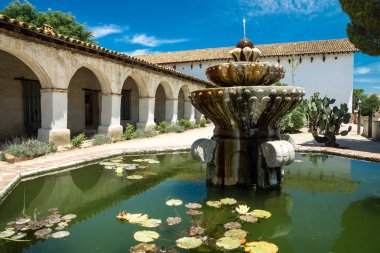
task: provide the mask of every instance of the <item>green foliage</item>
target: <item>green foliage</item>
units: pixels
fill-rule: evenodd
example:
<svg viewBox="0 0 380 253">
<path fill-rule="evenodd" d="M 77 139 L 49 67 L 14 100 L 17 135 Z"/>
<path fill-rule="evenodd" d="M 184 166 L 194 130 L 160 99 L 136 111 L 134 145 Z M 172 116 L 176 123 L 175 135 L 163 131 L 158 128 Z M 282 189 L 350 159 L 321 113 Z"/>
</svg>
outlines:
<svg viewBox="0 0 380 253">
<path fill-rule="evenodd" d="M 45 24 L 47 24 L 54 28 L 54 32 L 69 36 L 76 39 L 93 43 L 93 36 L 91 32 L 86 30 L 86 24 L 82 24 L 77 21 L 75 17 L 70 13 L 64 13 L 60 11 L 54 11 L 49 9 L 45 12 L 38 12 L 34 6 L 27 1 L 21 2 L 17 0 L 12 2 L 1 11 L 1 14 L 14 18 L 21 21 L 27 22 L 32 25 L 37 27 L 41 27 Z"/>
<path fill-rule="evenodd" d="M 199 126 L 202 127 L 206 127 L 207 120 L 205 118 L 201 118 L 198 123 Z"/>
<path fill-rule="evenodd" d="M 70 142 L 72 147 L 81 147 L 81 146 L 86 139 L 86 137 L 84 133 L 80 133 L 80 134 L 73 138 Z"/>
<path fill-rule="evenodd" d="M 327 146 L 334 147 L 340 147 L 336 142 L 336 138 L 335 136 L 339 134 L 343 136 L 347 135 L 349 131 L 352 131 L 350 126 L 348 130 L 339 132 L 342 123 L 348 124 L 351 117 L 350 113 L 348 113 L 348 109 L 347 104 L 341 104 L 339 109 L 336 105 L 331 109 L 331 105 L 335 103 L 335 99 L 331 99 L 325 96 L 323 99 L 319 97 L 319 93 L 315 93 L 307 100 L 305 110 L 307 114 L 309 129 L 313 136 L 316 141 L 320 143 L 324 143 L 326 147 Z"/>
<path fill-rule="evenodd" d="M 364 89 L 353 89 L 353 109 L 356 110 L 358 109 L 358 103 L 357 105 L 358 99 L 362 100 L 364 95 Z"/>
<path fill-rule="evenodd" d="M 137 139 L 143 138 L 147 138 L 152 137 L 157 135 L 157 132 L 153 129 L 137 129 L 135 133 Z"/>
<path fill-rule="evenodd" d="M 168 129 L 169 123 L 166 122 L 166 121 L 163 121 L 159 122 L 157 125 L 156 123 L 155 130 L 158 131 L 160 133 L 168 133 Z"/>
<path fill-rule="evenodd" d="M 380 104 L 380 99 L 374 94 L 370 95 L 366 95 L 361 98 L 362 102 L 360 107 L 361 113 L 362 115 L 366 116 L 373 115 L 379 110 Z"/>
<path fill-rule="evenodd" d="M 123 136 L 126 140 L 130 140 L 136 138 L 136 131 L 135 127 L 131 124 L 127 124 L 126 127 L 125 132 L 124 130 Z"/>
<path fill-rule="evenodd" d="M 273 85 L 278 86 L 288 86 L 288 84 L 279 82 L 277 82 Z"/>
<path fill-rule="evenodd" d="M 380 55 L 380 0 L 339 0 L 343 10 L 345 11 L 350 18 L 352 22 L 347 25 L 347 33 L 350 41 L 362 52 L 369 55 L 376 56 Z"/>
<path fill-rule="evenodd" d="M 189 120 L 183 119 L 181 119 L 177 121 L 177 124 L 183 127 L 184 127 L 185 130 L 192 128 L 192 124 L 193 125 Z"/>
<path fill-rule="evenodd" d="M 285 116 L 281 121 L 280 124 L 280 128 L 281 132 L 288 132 L 290 133 L 299 131 L 300 129 L 306 125 L 306 117 L 302 105 L 300 105 L 290 113 Z"/>
<path fill-rule="evenodd" d="M 179 122 L 175 124 L 171 124 L 167 122 L 161 121 L 163 122 L 159 122 L 155 127 L 155 130 L 159 132 L 160 134 L 163 133 L 167 133 L 174 132 L 178 133 L 183 132 L 186 130 L 184 126 L 179 124 Z M 183 122 L 183 124 L 186 124 L 186 122 Z M 191 127 L 191 123 L 189 121 L 190 125 Z"/>
<path fill-rule="evenodd" d="M 3 144 L 1 148 L 3 150 L 3 154 L 8 154 L 12 155 L 16 157 L 28 157 L 32 158 L 41 156 L 46 154 L 53 153 L 57 151 L 57 147 L 53 144 L 48 143 L 39 141 L 35 139 L 15 138 L 14 139 Z"/>
<path fill-rule="evenodd" d="M 112 136 L 103 134 L 96 134 L 95 136 L 94 134 L 92 141 L 92 145 L 99 145 L 108 144 L 113 142 L 113 140 Z"/>
</svg>

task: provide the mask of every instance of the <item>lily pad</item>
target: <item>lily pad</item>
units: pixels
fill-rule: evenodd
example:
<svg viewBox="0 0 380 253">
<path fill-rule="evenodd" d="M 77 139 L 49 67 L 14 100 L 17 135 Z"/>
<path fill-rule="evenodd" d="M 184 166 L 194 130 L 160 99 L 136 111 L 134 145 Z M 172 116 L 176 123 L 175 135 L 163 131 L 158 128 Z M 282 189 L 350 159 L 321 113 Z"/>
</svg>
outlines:
<svg viewBox="0 0 380 253">
<path fill-rule="evenodd" d="M 108 165 L 107 164 L 104 168 L 108 170 L 110 170 L 114 169 L 115 166 Z"/>
<path fill-rule="evenodd" d="M 202 243 L 202 240 L 194 237 L 183 237 L 177 240 L 176 239 L 176 243 L 179 248 L 187 249 L 191 249 L 199 247 Z"/>
<path fill-rule="evenodd" d="M 183 201 L 182 203 L 182 200 L 176 199 L 171 199 L 167 201 L 166 200 L 166 205 L 171 206 L 177 206 L 182 205 Z"/>
<path fill-rule="evenodd" d="M 267 219 L 271 217 L 271 213 L 267 211 L 258 209 L 254 209 L 256 210 L 251 211 L 249 214 L 255 217 L 259 218 L 263 218 Z"/>
<path fill-rule="evenodd" d="M 222 205 L 223 204 L 219 201 L 207 201 L 206 204 L 207 205 L 211 207 L 218 208 L 220 208 Z"/>
<path fill-rule="evenodd" d="M 193 209 L 197 209 L 202 208 L 202 205 L 198 203 L 188 203 L 184 206 L 187 208 Z"/>
<path fill-rule="evenodd" d="M 135 170 L 139 167 L 136 167 L 139 165 L 135 164 L 125 164 L 124 169 L 129 170 L 130 171 Z"/>
<path fill-rule="evenodd" d="M 303 160 L 295 160 L 292 162 L 297 163 L 303 163 Z"/>
<path fill-rule="evenodd" d="M 39 230 L 34 233 L 34 235 L 38 238 L 44 238 L 52 232 L 52 229 L 50 228 L 45 228 L 40 230 Z"/>
<path fill-rule="evenodd" d="M 74 214 L 66 214 L 68 215 L 63 215 L 65 216 L 61 217 L 61 220 L 65 221 L 74 219 L 78 216 Z"/>
<path fill-rule="evenodd" d="M 138 169 L 147 169 L 149 167 L 147 166 L 138 165 Z"/>
<path fill-rule="evenodd" d="M 58 208 L 50 208 L 49 207 L 48 212 L 53 213 L 54 212 L 58 212 Z"/>
<path fill-rule="evenodd" d="M 216 245 L 221 248 L 223 248 L 227 250 L 232 250 L 240 247 L 240 240 L 238 239 L 233 238 L 229 237 L 222 237 L 216 241 Z"/>
<path fill-rule="evenodd" d="M 147 219 L 142 221 L 138 224 L 144 227 L 150 227 L 148 228 L 157 227 L 161 224 L 161 219 Z"/>
<path fill-rule="evenodd" d="M 133 162 L 141 163 L 145 163 L 156 164 L 160 163 L 159 161 L 152 159 L 134 159 Z"/>
<path fill-rule="evenodd" d="M 231 230 L 234 229 L 239 229 L 241 228 L 241 224 L 237 222 L 230 222 L 225 224 L 224 225 L 225 229 Z"/>
<path fill-rule="evenodd" d="M 229 230 L 224 233 L 225 238 L 226 237 L 230 237 L 236 239 L 241 239 L 246 237 L 247 236 L 247 232 L 241 229 L 231 229 L 233 230 Z"/>
<path fill-rule="evenodd" d="M 159 238 L 159 234 L 158 233 L 153 231 L 144 230 L 142 231 L 138 231 L 134 233 L 134 239 L 141 242 L 151 242 Z"/>
<path fill-rule="evenodd" d="M 242 215 L 247 214 L 250 208 L 246 205 L 240 205 L 234 209 L 238 212 L 238 213 Z"/>
<path fill-rule="evenodd" d="M 114 159 L 109 161 L 112 163 L 122 163 L 123 161 L 123 159 Z"/>
<path fill-rule="evenodd" d="M 223 198 L 225 199 L 221 199 L 220 202 L 224 205 L 233 205 L 237 203 L 237 200 L 233 198 Z"/>
<path fill-rule="evenodd" d="M 279 249 L 278 248 L 275 244 L 263 241 L 260 241 L 256 242 L 249 242 L 245 244 L 245 250 L 246 252 L 255 253 L 274 253 L 278 252 Z"/>
<path fill-rule="evenodd" d="M 60 232 L 56 232 L 51 235 L 52 237 L 58 239 L 69 236 L 70 234 L 70 232 L 66 231 L 58 231 Z"/>
<path fill-rule="evenodd" d="M 168 217 L 166 220 L 167 224 L 170 226 L 178 224 L 182 221 L 182 218 L 180 217 Z"/>
<path fill-rule="evenodd" d="M 22 225 L 30 222 L 32 220 L 29 218 L 23 218 L 16 221 L 17 226 L 18 225 Z"/>
<path fill-rule="evenodd" d="M 15 231 L 6 230 L 1 232 L 0 233 L 0 238 L 7 238 L 13 236 L 15 233 Z"/>
<path fill-rule="evenodd" d="M 127 213 L 127 220 L 131 223 L 140 223 L 146 220 L 148 220 L 148 215 L 144 214 L 133 214 Z"/>
<path fill-rule="evenodd" d="M 121 167 L 117 167 L 115 170 L 116 175 L 122 175 L 123 173 L 123 168 Z"/>
<path fill-rule="evenodd" d="M 189 232 L 190 236 L 201 235 L 205 232 L 205 229 L 201 227 L 197 226 L 195 227 L 191 227 Z"/>
<path fill-rule="evenodd" d="M 131 175 L 126 177 L 128 178 L 126 179 L 134 180 L 138 180 L 143 178 L 143 176 L 139 175 Z"/>
<path fill-rule="evenodd" d="M 240 220 L 250 223 L 256 223 L 258 220 L 259 219 L 251 215 L 242 215 L 238 217 L 240 218 Z"/>
<path fill-rule="evenodd" d="M 192 209 L 188 209 L 190 210 L 186 211 L 186 214 L 193 216 L 200 215 L 204 212 L 198 210 Z"/>
<path fill-rule="evenodd" d="M 15 235 L 10 238 L 14 240 L 19 240 L 27 236 L 27 234 L 25 233 L 20 232 Z"/>
<path fill-rule="evenodd" d="M 159 249 L 155 244 L 141 243 L 134 246 L 130 249 L 130 253 L 134 253 L 151 252 L 158 252 L 157 250 Z"/>
<path fill-rule="evenodd" d="M 63 226 L 58 226 L 54 228 L 56 229 L 54 230 L 60 231 L 65 229 L 67 227 Z"/>
<path fill-rule="evenodd" d="M 61 215 L 57 214 L 52 214 L 54 215 L 50 215 L 49 218 L 49 222 L 55 224 L 55 223 L 59 223 L 61 220 Z"/>
</svg>

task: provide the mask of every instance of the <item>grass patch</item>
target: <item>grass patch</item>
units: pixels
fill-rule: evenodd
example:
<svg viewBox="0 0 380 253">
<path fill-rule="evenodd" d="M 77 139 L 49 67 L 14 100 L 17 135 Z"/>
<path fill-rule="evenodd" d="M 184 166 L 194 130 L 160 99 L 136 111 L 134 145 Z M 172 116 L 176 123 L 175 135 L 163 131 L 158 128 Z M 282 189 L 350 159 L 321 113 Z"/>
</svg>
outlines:
<svg viewBox="0 0 380 253">
<path fill-rule="evenodd" d="M 1 160 L 4 160 L 4 154 L 8 154 L 12 155 L 16 157 L 24 157 L 33 158 L 45 155 L 46 154 L 53 153 L 57 151 L 57 147 L 53 144 L 40 141 L 36 139 L 14 138 L 14 139 L 3 144 L 1 148 L 2 150 Z"/>
<path fill-rule="evenodd" d="M 92 141 L 92 145 L 99 145 L 108 144 L 113 142 L 113 140 L 112 136 L 103 134 L 96 134 L 95 136 L 94 134 Z"/>
</svg>

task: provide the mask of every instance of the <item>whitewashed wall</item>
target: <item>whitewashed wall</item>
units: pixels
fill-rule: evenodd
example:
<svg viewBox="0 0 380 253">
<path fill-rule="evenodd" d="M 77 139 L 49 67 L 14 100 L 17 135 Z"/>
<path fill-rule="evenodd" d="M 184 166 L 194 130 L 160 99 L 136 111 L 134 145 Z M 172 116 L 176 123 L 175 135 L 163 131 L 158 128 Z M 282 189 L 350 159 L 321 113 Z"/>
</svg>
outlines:
<svg viewBox="0 0 380 253">
<path fill-rule="evenodd" d="M 325 55 L 325 60 L 323 60 L 323 55 L 296 56 L 296 59 L 299 64 L 295 71 L 295 76 L 294 80 L 296 86 L 300 86 L 305 88 L 306 92 L 305 98 L 309 97 L 315 92 L 320 92 L 321 96 L 327 95 L 328 97 L 336 99 L 336 106 L 342 103 L 346 103 L 351 108 L 352 93 L 353 85 L 354 57 L 353 53 L 347 54 Z M 180 71 L 193 76 L 206 80 L 205 71 L 207 67 L 221 63 L 223 61 L 205 61 L 203 62 L 199 62 L 175 64 L 176 70 Z M 292 76 L 291 65 L 289 61 L 291 57 L 272 57 L 270 58 L 260 58 L 259 61 L 276 62 L 280 59 L 280 64 L 284 66 L 286 70 L 285 78 L 280 81 L 292 86 Z M 172 63 L 169 67 L 175 67 Z M 301 62 L 298 61 L 301 57 Z"/>
</svg>

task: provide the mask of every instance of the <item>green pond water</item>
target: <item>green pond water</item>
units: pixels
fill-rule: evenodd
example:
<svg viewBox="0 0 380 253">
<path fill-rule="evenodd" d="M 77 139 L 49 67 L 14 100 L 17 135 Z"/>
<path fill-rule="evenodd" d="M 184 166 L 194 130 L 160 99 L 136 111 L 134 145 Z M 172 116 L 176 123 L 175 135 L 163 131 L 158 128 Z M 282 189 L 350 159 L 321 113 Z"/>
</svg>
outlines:
<svg viewBox="0 0 380 253">
<path fill-rule="evenodd" d="M 296 159 L 303 161 L 285 167 L 283 189 L 275 191 L 256 191 L 252 189 L 210 187 L 205 185 L 205 166 L 193 160 L 188 153 L 176 154 L 152 155 L 141 157 L 124 157 L 125 162 L 130 163 L 137 158 L 150 158 L 158 160 L 160 164 L 149 164 L 148 168 L 129 171 L 119 178 L 113 170 L 108 170 L 98 164 L 86 166 L 80 169 L 42 177 L 21 183 L 0 206 L 0 231 L 4 230 L 8 222 L 15 219 L 25 213 L 33 218 L 35 212 L 37 218 L 48 215 L 48 208 L 57 207 L 61 214 L 73 213 L 78 217 L 70 222 L 68 229 L 70 236 L 60 239 L 37 239 L 31 234 L 25 239 L 32 239 L 28 242 L 17 242 L 0 240 L 0 252 L 76 253 L 91 252 L 113 253 L 129 252 L 130 247 L 139 243 L 133 239 L 134 232 L 141 230 L 152 230 L 158 232 L 161 237 L 153 243 L 159 246 L 176 248 L 178 252 L 190 252 L 176 247 L 175 240 L 187 235 L 193 217 L 186 214 L 187 208 L 183 205 L 175 207 L 165 205 L 166 200 L 173 198 L 180 199 L 185 203 L 194 202 L 201 203 L 203 213 L 198 219 L 202 226 L 207 228 L 206 235 L 217 239 L 223 236 L 225 222 L 232 221 L 238 217 L 231 206 L 217 209 L 205 205 L 206 201 L 232 197 L 254 209 L 263 209 L 272 213 L 272 217 L 254 224 L 244 223 L 242 229 L 248 231 L 247 241 L 260 240 L 271 242 L 277 245 L 282 253 L 351 253 L 380 253 L 380 164 L 323 155 L 297 155 Z M 145 228 L 135 224 L 117 222 L 115 216 L 122 210 L 132 213 L 141 213 L 148 214 L 150 218 L 162 219 L 162 224 L 156 228 Z M 203 246 L 191 252 L 220 252 L 212 245 L 216 242 L 209 238 L 210 246 Z M 180 215 L 183 221 L 178 225 L 170 226 L 166 225 L 166 217 Z M 141 180 L 126 180 L 127 175 L 143 175 Z"/>
</svg>

